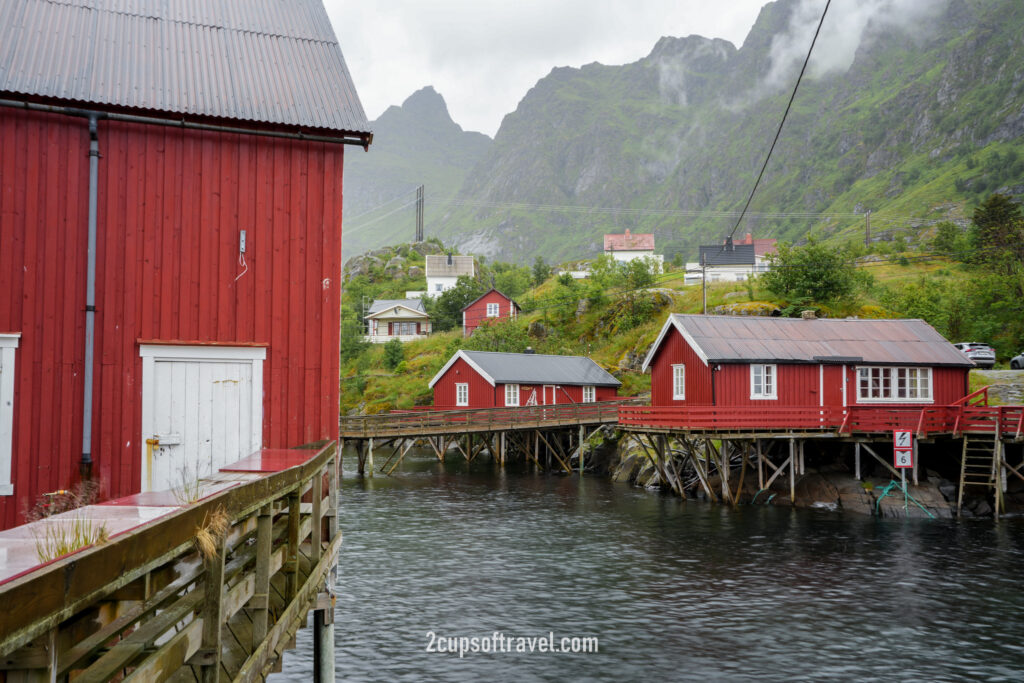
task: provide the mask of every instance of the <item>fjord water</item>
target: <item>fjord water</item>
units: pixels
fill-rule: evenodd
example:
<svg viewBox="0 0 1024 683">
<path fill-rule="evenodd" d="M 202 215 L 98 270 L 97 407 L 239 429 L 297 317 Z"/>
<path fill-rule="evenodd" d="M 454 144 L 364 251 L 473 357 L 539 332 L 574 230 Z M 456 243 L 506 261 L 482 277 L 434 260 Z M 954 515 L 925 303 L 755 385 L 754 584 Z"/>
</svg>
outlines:
<svg viewBox="0 0 1024 683">
<path fill-rule="evenodd" d="M 445 467 L 423 453 L 406 460 L 395 476 L 359 479 L 348 456 L 342 487 L 342 530 L 335 641 L 337 679 L 348 681 L 540 681 L 795 680 L 1024 680 L 1024 520 L 919 521 L 869 519 L 828 511 L 746 506 L 734 509 L 678 499 L 589 476 L 550 476 L 512 468 L 503 473 L 483 458 L 470 468 L 454 459 Z M 444 654 L 427 652 L 428 631 L 440 637 L 538 637 L 599 637 L 598 653 L 490 653 Z M 310 631 L 302 631 L 274 681 L 308 681 L 313 677 Z"/>
</svg>

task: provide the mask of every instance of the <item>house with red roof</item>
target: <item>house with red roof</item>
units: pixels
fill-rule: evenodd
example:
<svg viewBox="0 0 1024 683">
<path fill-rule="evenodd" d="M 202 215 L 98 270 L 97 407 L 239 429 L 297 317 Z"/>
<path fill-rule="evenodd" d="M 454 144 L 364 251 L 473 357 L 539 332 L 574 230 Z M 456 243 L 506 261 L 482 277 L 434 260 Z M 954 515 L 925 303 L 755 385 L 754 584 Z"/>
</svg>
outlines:
<svg viewBox="0 0 1024 683">
<path fill-rule="evenodd" d="M 662 270 L 663 255 L 655 254 L 655 239 L 653 234 L 649 233 L 632 234 L 628 227 L 623 234 L 604 234 L 604 253 L 619 262 L 628 262 L 635 259 L 649 257 L 655 260 L 658 265 L 658 272 Z"/>
</svg>

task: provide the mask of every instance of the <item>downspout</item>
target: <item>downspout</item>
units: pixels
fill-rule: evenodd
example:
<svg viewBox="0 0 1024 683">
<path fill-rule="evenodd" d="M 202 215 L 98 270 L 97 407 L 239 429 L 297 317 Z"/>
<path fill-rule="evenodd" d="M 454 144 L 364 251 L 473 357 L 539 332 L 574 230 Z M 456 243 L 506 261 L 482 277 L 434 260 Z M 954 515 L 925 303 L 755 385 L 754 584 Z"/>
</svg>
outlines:
<svg viewBox="0 0 1024 683">
<path fill-rule="evenodd" d="M 715 372 L 720 366 L 716 364 L 711 366 L 711 405 L 713 406 L 717 405 L 716 400 L 716 395 Z"/>
<path fill-rule="evenodd" d="M 89 112 L 88 117 L 89 134 L 90 140 L 89 149 L 88 228 L 87 263 L 86 320 L 85 344 L 83 414 L 82 451 L 80 463 L 80 475 L 83 481 L 92 479 L 92 453 L 91 455 L 93 400 L 95 336 L 95 295 L 97 236 L 98 190 L 98 163 L 99 159 L 98 124 L 99 113 Z"/>
</svg>

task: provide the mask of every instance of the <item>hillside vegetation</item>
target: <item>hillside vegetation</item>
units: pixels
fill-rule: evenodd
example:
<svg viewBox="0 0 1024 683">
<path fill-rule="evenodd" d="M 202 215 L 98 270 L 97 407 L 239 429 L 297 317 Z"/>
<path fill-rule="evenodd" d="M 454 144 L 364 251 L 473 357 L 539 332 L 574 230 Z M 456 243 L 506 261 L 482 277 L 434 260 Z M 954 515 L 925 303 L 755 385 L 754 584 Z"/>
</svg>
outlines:
<svg viewBox="0 0 1024 683">
<path fill-rule="evenodd" d="M 464 339 L 458 327 L 391 350 L 363 343 L 359 309 L 363 298 L 400 298 L 406 289 L 423 289 L 423 281 L 379 265 L 368 270 L 360 262 L 349 261 L 342 338 L 341 412 L 373 413 L 431 403 L 429 381 L 458 348 L 522 352 L 528 344 L 540 353 L 587 355 L 622 381 L 624 396 L 649 392 L 650 376 L 640 372 L 641 364 L 668 313 L 699 313 L 703 310 L 701 285 L 685 285 L 681 269 L 658 274 L 642 263 L 624 269 L 601 257 L 590 264 L 591 278 L 577 281 L 565 273 L 552 273 L 541 258 L 530 268 L 483 260 L 477 279 L 462 278 L 458 287 L 428 306 L 437 321 L 447 306 L 456 311 L 492 285 L 506 285 L 525 311 L 518 321 L 482 326 L 472 338 Z M 974 224 L 966 231 L 951 223 L 942 224 L 924 248 L 912 249 L 899 240 L 875 244 L 870 251 L 861 243 L 826 243 L 813 239 L 803 247 L 781 247 L 776 270 L 747 282 L 707 284 L 707 312 L 737 315 L 799 315 L 809 309 L 824 317 L 917 317 L 926 320 L 950 340 L 991 342 L 1003 361 L 1024 349 L 1024 219 L 1019 206 L 999 195 L 988 198 L 974 214 Z M 388 255 L 416 254 L 433 246 L 403 245 L 386 249 L 377 261 L 390 262 Z"/>
</svg>

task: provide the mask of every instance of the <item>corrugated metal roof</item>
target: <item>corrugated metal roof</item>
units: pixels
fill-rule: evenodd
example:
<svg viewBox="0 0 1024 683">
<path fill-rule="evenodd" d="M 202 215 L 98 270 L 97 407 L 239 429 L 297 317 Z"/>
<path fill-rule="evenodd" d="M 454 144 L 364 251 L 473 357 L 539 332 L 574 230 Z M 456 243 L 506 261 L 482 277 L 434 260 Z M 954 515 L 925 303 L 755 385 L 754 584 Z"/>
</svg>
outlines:
<svg viewBox="0 0 1024 683">
<path fill-rule="evenodd" d="M 669 319 L 708 362 L 754 362 L 807 363 L 834 362 L 931 366 L 974 366 L 971 362 L 925 321 L 914 319 L 809 319 L 691 315 L 673 314 Z"/>
<path fill-rule="evenodd" d="M 425 313 L 424 302 L 420 299 L 401 299 L 399 300 L 374 300 L 367 312 L 368 316 L 373 315 L 397 306 L 402 306 L 417 312 Z"/>
<path fill-rule="evenodd" d="M 621 386 L 620 382 L 590 359 L 585 357 L 535 354 L 470 351 L 461 352 L 497 383 L 615 386 Z"/>
<path fill-rule="evenodd" d="M 3 0 L 0 4 L 0 92 L 173 113 L 307 127 L 366 134 L 370 128 L 327 14 L 319 0 L 36 0 Z"/>
<path fill-rule="evenodd" d="M 471 277 L 475 275 L 475 262 L 474 257 L 466 255 L 451 255 L 451 263 L 449 264 L 449 255 L 444 254 L 426 255 L 426 277 L 457 277 L 465 275 Z"/>
<path fill-rule="evenodd" d="M 604 235 L 604 249 L 606 252 L 611 251 L 653 251 L 655 247 L 655 240 L 654 235 L 649 233 L 643 234 L 633 234 L 627 229 L 624 234 L 608 234 Z"/>
<path fill-rule="evenodd" d="M 726 265 L 755 265 L 755 247 L 751 244 L 738 244 L 734 243 L 730 249 L 728 245 L 703 245 L 699 247 L 699 262 L 707 266 Z"/>
</svg>

